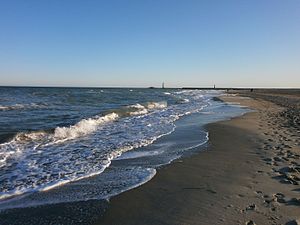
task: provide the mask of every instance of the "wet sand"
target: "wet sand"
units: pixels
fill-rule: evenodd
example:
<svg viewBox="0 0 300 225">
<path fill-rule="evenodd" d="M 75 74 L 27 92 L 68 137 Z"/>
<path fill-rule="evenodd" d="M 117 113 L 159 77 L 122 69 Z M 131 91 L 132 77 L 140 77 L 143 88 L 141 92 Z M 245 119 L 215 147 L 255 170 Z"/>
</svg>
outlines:
<svg viewBox="0 0 300 225">
<path fill-rule="evenodd" d="M 210 135 L 208 148 L 188 158 L 182 159 L 160 169 L 157 174 L 151 181 L 140 187 L 124 193 L 111 199 L 109 206 L 103 217 L 98 220 L 95 224 L 219 224 L 296 224 L 300 222 L 300 165 L 299 130 L 297 118 L 290 118 L 289 95 L 285 105 L 275 101 L 271 92 L 268 98 L 251 95 L 256 99 L 231 95 L 225 96 L 221 99 L 230 102 L 236 102 L 256 110 L 241 117 L 227 121 L 206 125 Z M 249 96 L 249 93 L 239 93 L 243 96 Z M 297 94 L 291 97 L 298 99 Z"/>
</svg>

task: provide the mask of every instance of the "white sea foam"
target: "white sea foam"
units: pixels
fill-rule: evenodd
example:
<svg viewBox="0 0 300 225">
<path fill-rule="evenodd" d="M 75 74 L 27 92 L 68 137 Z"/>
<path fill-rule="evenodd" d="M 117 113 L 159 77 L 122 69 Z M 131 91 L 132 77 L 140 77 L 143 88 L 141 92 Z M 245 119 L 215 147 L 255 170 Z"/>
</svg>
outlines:
<svg viewBox="0 0 300 225">
<path fill-rule="evenodd" d="M 130 159 L 143 157 L 150 156 L 158 155 L 162 153 L 162 151 L 132 151 L 134 152 L 129 152 L 125 154 L 123 154 L 119 157 L 114 160 L 117 160 Z"/>
<path fill-rule="evenodd" d="M 8 108 L 8 106 L 4 106 L 0 105 L 0 110 L 7 110 Z"/>
<path fill-rule="evenodd" d="M 167 107 L 167 102 L 148 102 L 144 104 L 143 105 L 138 103 L 134 105 L 127 106 L 126 109 L 127 107 L 130 111 L 129 114 L 132 115 L 141 115 L 146 114 L 150 111 L 148 110 L 162 109 Z"/>
<path fill-rule="evenodd" d="M 46 106 L 45 104 L 29 103 L 31 104 L 22 104 L 6 105 L 0 105 L 0 111 L 13 110 L 29 109 L 32 108 L 42 108 Z"/>
<path fill-rule="evenodd" d="M 47 132 L 43 131 L 32 131 L 30 132 L 22 132 L 17 134 L 13 140 L 14 141 L 20 142 L 31 141 L 43 140 L 48 134 Z"/>
<path fill-rule="evenodd" d="M 130 112 L 128 113 L 131 115 L 140 115 L 147 114 L 148 112 L 148 111 L 145 106 L 142 105 L 137 103 L 138 104 L 128 106 L 125 108 L 128 108 Z M 131 111 L 132 110 L 134 111 Z"/>
<path fill-rule="evenodd" d="M 38 195 L 32 196 L 26 195 L 21 196 L 22 192 L 14 193 L 19 196 L 12 199 L 7 198 L 2 200 L 0 204 L 0 211 L 2 210 L 16 208 L 22 208 L 42 205 L 47 204 L 55 204 L 63 202 L 73 202 L 79 199 L 81 200 L 104 199 L 109 200 L 110 197 L 114 196 L 126 191 L 137 187 L 142 185 L 150 180 L 154 177 L 156 173 L 156 169 L 152 168 L 136 167 L 129 167 L 124 170 L 116 171 L 108 176 L 104 176 L 104 178 L 100 180 L 96 179 L 90 181 L 86 188 L 85 183 L 79 183 L 83 185 L 83 188 L 77 189 L 76 187 L 75 191 L 62 191 L 62 192 L 58 190 L 54 193 L 44 195 L 43 198 L 39 198 Z M 126 183 L 121 181 L 125 177 L 127 178 Z M 86 193 L 90 191 L 94 194 L 91 195 Z M 99 181 L 101 184 L 102 191 L 99 187 Z M 114 184 L 118 186 L 118 188 L 114 188 Z M 64 184 L 62 181 L 59 186 Z M 44 191 L 50 190 L 46 188 Z M 27 196 L 30 198 L 28 200 Z"/>
<path fill-rule="evenodd" d="M 166 101 L 162 101 L 160 102 L 150 102 L 146 103 L 146 107 L 149 109 L 162 109 L 167 107 L 167 103 Z"/>
<path fill-rule="evenodd" d="M 84 119 L 80 121 L 76 124 L 68 127 L 57 127 L 54 132 L 54 138 L 59 140 L 64 139 L 72 139 L 77 138 L 77 137 L 86 135 L 95 131 L 99 125 L 118 119 L 119 115 L 115 113 L 111 113 L 104 116 L 97 117 L 93 118 Z"/>
</svg>

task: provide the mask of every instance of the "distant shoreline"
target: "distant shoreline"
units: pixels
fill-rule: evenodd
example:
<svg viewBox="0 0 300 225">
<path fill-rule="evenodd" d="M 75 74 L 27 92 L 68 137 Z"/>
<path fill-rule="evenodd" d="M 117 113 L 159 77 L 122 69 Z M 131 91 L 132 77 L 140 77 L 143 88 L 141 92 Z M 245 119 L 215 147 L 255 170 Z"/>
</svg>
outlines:
<svg viewBox="0 0 300 225">
<path fill-rule="evenodd" d="M 103 87 L 99 86 L 51 86 L 38 86 L 22 85 L 18 86 L 10 85 L 0 85 L 0 88 L 57 88 L 76 89 L 74 88 L 83 89 L 134 89 L 173 89 L 194 90 L 220 90 L 227 91 L 225 90 L 232 91 L 249 91 L 253 88 L 253 91 L 268 91 L 272 90 L 277 91 L 283 90 L 294 91 L 299 91 L 300 93 L 300 86 L 299 88 L 291 87 L 293 88 L 285 87 L 234 87 L 215 87 L 217 88 L 209 87 L 164 87 L 166 88 L 158 87 L 128 87 L 121 87 L 123 86 L 117 87 L 115 86 L 111 87 L 107 86 Z"/>
</svg>

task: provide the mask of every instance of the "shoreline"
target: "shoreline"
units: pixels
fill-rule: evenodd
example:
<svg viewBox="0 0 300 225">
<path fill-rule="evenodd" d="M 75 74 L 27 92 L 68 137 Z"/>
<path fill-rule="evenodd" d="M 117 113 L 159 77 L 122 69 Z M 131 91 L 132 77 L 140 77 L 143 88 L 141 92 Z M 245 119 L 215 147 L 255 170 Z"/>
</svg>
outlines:
<svg viewBox="0 0 300 225">
<path fill-rule="evenodd" d="M 230 120 L 210 124 L 206 126 L 210 136 L 209 145 L 206 150 L 175 162 L 161 169 L 153 179 L 144 185 L 112 198 L 108 208 L 103 217 L 94 224 L 256 224 L 282 224 L 295 222 L 299 216 L 299 190 L 295 189 L 297 186 L 281 182 L 277 169 L 267 159 L 273 156 L 272 161 L 276 160 L 277 154 L 268 150 L 275 141 L 274 130 L 278 124 L 273 123 L 274 127 L 270 127 L 271 122 L 267 120 L 269 113 L 277 114 L 284 109 L 266 100 L 225 96 L 222 100 L 238 103 L 257 110 Z M 289 136 L 283 128 L 276 133 Z M 297 157 L 294 153 L 288 160 Z M 267 138 L 266 134 L 270 134 L 272 138 Z"/>
</svg>

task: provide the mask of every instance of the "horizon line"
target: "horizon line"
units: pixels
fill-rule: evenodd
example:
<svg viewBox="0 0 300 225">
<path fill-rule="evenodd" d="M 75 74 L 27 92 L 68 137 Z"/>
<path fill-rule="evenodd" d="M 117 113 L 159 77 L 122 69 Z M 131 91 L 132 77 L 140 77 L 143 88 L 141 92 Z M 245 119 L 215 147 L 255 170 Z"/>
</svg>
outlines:
<svg viewBox="0 0 300 225">
<path fill-rule="evenodd" d="M 258 86 L 250 87 L 241 86 L 235 87 L 226 87 L 222 86 L 218 87 L 216 85 L 215 89 L 214 86 L 192 86 L 172 87 L 164 87 L 164 88 L 157 86 L 142 87 L 124 86 L 69 86 L 43 85 L 0 85 L 0 88 L 4 88 L 2 87 L 9 88 L 59 88 L 94 88 L 115 89 L 119 88 L 130 89 L 158 89 L 213 89 L 217 90 L 228 89 L 291 89 L 300 90 L 300 87 L 256 87 Z"/>
</svg>

